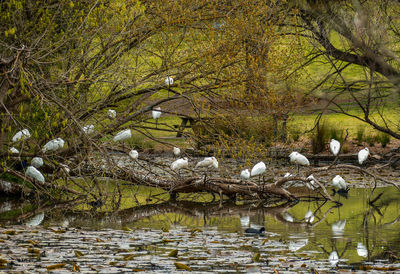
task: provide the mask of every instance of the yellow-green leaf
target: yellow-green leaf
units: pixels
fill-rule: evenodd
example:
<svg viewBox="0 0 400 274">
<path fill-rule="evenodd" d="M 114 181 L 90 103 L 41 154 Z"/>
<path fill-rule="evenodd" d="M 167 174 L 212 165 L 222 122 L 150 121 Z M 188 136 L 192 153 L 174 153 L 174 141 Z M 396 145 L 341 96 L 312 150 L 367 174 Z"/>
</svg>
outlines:
<svg viewBox="0 0 400 274">
<path fill-rule="evenodd" d="M 177 269 L 182 270 L 192 271 L 190 270 L 192 269 L 188 266 L 182 263 L 176 262 L 173 264 L 175 265 Z"/>
<path fill-rule="evenodd" d="M 168 257 L 177 257 L 178 253 L 178 250 L 172 250 L 168 255 Z"/>
</svg>

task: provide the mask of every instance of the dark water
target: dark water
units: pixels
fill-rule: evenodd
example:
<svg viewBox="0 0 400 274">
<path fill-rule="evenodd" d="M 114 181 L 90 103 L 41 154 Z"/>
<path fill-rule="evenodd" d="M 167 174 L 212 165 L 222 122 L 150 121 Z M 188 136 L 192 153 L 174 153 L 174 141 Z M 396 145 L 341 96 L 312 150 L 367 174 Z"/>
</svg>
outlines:
<svg viewBox="0 0 400 274">
<path fill-rule="evenodd" d="M 42 269 L 58 263 L 65 264 L 56 271 L 71 271 L 74 266 L 79 266 L 81 271 L 113 273 L 141 270 L 166 273 L 177 271 L 176 262 L 183 263 L 196 272 L 290 272 L 335 271 L 342 269 L 357 271 L 364 270 L 398 271 L 400 250 L 400 192 L 394 188 L 377 188 L 372 196 L 382 195 L 372 206 L 367 203 L 371 191 L 367 189 L 351 189 L 348 198 L 339 197 L 344 206 L 338 207 L 329 202 L 300 202 L 294 205 L 228 204 L 202 204 L 187 202 L 163 203 L 124 210 L 115 214 L 81 213 L 55 209 L 37 214 L 32 218 L 23 219 L 24 212 L 15 220 L 14 214 L 22 205 L 6 199 L 0 205 L 0 216 L 2 223 L 0 230 L 0 258 L 8 261 L 2 266 L 9 270 L 25 270 Z M 260 235 L 247 235 L 244 229 L 265 227 L 266 232 Z M 38 248 L 37 254 L 28 252 L 28 248 Z M 76 250 L 82 252 L 82 256 L 78 256 Z M 36 246 L 28 240 L 37 241 Z M 30 206 L 24 205 L 25 211 Z M 177 252 L 176 256 L 170 253 Z"/>
</svg>

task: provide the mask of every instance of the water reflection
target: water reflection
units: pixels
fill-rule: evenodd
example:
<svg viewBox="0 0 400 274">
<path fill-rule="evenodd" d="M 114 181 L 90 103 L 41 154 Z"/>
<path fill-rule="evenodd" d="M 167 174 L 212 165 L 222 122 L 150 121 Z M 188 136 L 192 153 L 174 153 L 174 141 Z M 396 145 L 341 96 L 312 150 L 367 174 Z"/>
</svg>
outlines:
<svg viewBox="0 0 400 274">
<path fill-rule="evenodd" d="M 332 231 L 335 236 L 342 236 L 344 233 L 346 222 L 346 220 L 340 220 L 332 224 Z"/>
<path fill-rule="evenodd" d="M 332 251 L 329 256 L 329 261 L 332 267 L 338 266 L 337 265 L 339 262 L 339 257 L 337 252 L 336 251 Z"/>
<path fill-rule="evenodd" d="M 30 214 L 26 212 L 19 214 L 17 210 L 22 206 L 9 201 L 0 204 L 1 209 L 7 208 L 6 212 L 0 212 L 0 218 L 3 224 L 23 224 L 33 226 L 59 226 L 71 228 L 78 227 L 85 227 L 89 230 L 109 228 L 120 230 L 127 227 L 133 231 L 142 229 L 147 230 L 169 231 L 173 232 L 177 227 L 183 227 L 189 230 L 199 229 L 212 235 L 225 238 L 214 243 L 222 247 L 224 242 L 228 242 L 241 248 L 252 250 L 257 247 L 251 244 L 252 240 L 261 236 L 251 236 L 245 235 L 244 230 L 250 227 L 256 228 L 265 227 L 265 239 L 256 241 L 268 241 L 268 256 L 278 254 L 284 249 L 297 258 L 306 256 L 316 261 L 323 262 L 331 267 L 339 267 L 355 265 L 365 262 L 380 262 L 389 263 L 399 257 L 400 225 L 400 193 L 392 188 L 385 188 L 378 191 L 384 194 L 375 202 L 373 207 L 368 205 L 366 196 L 372 196 L 368 189 L 351 189 L 347 200 L 343 201 L 343 206 L 338 208 L 333 203 L 319 201 L 311 203 L 301 202 L 296 204 L 268 205 L 238 205 L 234 203 L 218 204 L 200 204 L 192 202 L 169 202 L 128 209 L 112 214 L 100 214 L 93 212 L 60 211 L 48 211 L 35 205 L 34 211 Z M 129 242 L 121 242 L 118 247 L 125 250 L 130 248 Z M 204 241 L 212 242 L 217 240 L 204 238 Z M 12 217 L 14 210 L 16 215 Z"/>
<path fill-rule="evenodd" d="M 41 224 L 44 219 L 44 213 L 42 212 L 36 215 L 32 218 L 27 221 L 26 224 L 28 226 L 37 226 Z"/>
<path fill-rule="evenodd" d="M 357 243 L 357 254 L 362 257 L 367 257 L 368 255 L 368 251 L 365 246 L 361 243 L 359 243 L 361 242 Z"/>
</svg>

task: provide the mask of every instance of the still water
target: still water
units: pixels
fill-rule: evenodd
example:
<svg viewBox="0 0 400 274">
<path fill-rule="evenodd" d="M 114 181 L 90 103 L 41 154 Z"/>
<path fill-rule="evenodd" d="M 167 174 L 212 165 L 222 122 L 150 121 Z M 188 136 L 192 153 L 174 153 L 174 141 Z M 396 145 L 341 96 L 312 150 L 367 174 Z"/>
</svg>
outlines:
<svg viewBox="0 0 400 274">
<path fill-rule="evenodd" d="M 20 204 L 4 199 L 0 205 L 0 267 L 12 271 L 46 271 L 54 267 L 58 273 L 79 269 L 83 272 L 97 272 L 112 273 L 142 271 L 158 273 L 170 273 L 186 267 L 196 272 L 270 272 L 288 273 L 309 272 L 361 271 L 370 270 L 399 272 L 400 236 L 400 192 L 394 188 L 377 188 L 373 194 L 367 189 L 351 189 L 347 198 L 334 196 L 344 204 L 340 208 L 329 202 L 302 202 L 292 205 L 267 206 L 260 204 L 202 204 L 186 202 L 163 203 L 128 209 L 112 214 L 100 214 L 75 212 L 56 209 L 39 212 L 33 217 L 13 219 L 12 214 Z M 245 228 L 258 228 L 265 227 L 266 231 L 258 235 L 245 233 Z M 373 205 L 368 205 L 368 196 L 374 197 L 383 193 Z"/>
</svg>

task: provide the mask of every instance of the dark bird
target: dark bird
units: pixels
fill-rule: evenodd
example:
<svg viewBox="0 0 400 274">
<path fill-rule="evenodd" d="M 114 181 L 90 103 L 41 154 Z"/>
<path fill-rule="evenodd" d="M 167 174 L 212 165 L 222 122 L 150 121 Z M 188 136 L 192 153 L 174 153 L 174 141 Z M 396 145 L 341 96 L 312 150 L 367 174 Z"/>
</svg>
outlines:
<svg viewBox="0 0 400 274">
<path fill-rule="evenodd" d="M 245 233 L 258 234 L 262 234 L 265 230 L 265 228 L 263 227 L 259 229 L 251 228 L 247 228 L 245 231 Z"/>
</svg>

